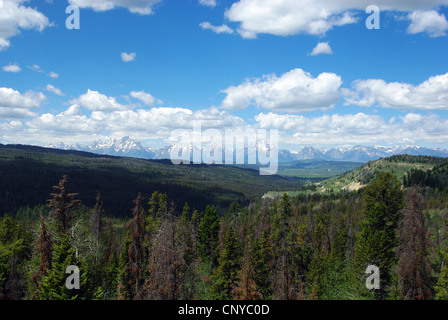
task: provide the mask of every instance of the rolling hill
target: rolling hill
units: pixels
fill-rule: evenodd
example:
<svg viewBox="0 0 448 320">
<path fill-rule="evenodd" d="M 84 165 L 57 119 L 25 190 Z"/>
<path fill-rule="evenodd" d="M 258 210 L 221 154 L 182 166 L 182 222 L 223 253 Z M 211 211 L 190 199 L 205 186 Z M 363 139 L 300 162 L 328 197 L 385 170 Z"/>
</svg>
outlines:
<svg viewBox="0 0 448 320">
<path fill-rule="evenodd" d="M 390 157 L 369 162 L 351 171 L 317 182 L 308 182 L 301 190 L 295 191 L 286 191 L 291 196 L 306 193 L 311 193 L 315 192 L 322 193 L 346 191 L 356 191 L 364 187 L 380 172 L 390 172 L 396 175 L 399 180 L 406 186 L 414 184 L 442 188 L 448 187 L 448 158 L 435 157 L 429 156 L 397 155 Z M 280 191 L 270 191 L 264 195 L 264 197 L 276 198 L 285 192 Z"/>
<path fill-rule="evenodd" d="M 168 160 L 149 160 L 101 155 L 77 151 L 68 151 L 21 145 L 0 145 L 0 215 L 14 212 L 25 205 L 32 206 L 46 203 L 53 186 L 57 184 L 64 173 L 69 176 L 69 192 L 79 193 L 79 199 L 88 206 L 93 206 L 97 192 L 101 193 L 104 203 L 106 214 L 113 216 L 124 216 L 129 215 L 132 203 L 139 191 L 146 197 L 156 191 L 167 193 L 169 199 L 174 201 L 179 208 L 187 201 L 191 207 L 201 210 L 208 204 L 225 207 L 233 201 L 246 202 L 262 195 L 269 190 L 294 190 L 303 185 L 303 180 L 286 178 L 278 176 L 260 176 L 258 171 L 231 166 L 219 165 L 174 165 Z"/>
<path fill-rule="evenodd" d="M 357 190 L 367 185 L 378 173 L 387 171 L 395 174 L 400 181 L 404 183 L 405 179 L 412 170 L 418 170 L 424 172 L 431 172 L 436 168 L 448 164 L 448 159 L 444 158 L 424 156 L 398 155 L 369 162 L 359 168 L 345 174 L 316 183 L 317 189 L 321 192 L 346 190 L 351 191 Z"/>
</svg>

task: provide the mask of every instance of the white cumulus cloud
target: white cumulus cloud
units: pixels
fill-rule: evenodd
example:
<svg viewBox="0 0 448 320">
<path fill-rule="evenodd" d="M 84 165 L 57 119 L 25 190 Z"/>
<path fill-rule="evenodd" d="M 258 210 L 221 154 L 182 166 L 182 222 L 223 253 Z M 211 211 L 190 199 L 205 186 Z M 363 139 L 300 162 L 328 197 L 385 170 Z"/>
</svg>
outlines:
<svg viewBox="0 0 448 320">
<path fill-rule="evenodd" d="M 331 48 L 328 42 L 319 42 L 309 55 L 311 55 L 313 56 L 321 54 L 331 54 L 333 53 Z"/>
<path fill-rule="evenodd" d="M 59 76 L 60 75 L 52 71 L 48 74 L 49 77 L 54 78 L 58 78 Z"/>
<path fill-rule="evenodd" d="M 136 56 L 136 53 L 133 52 L 128 54 L 129 53 L 124 52 L 122 53 L 121 54 L 122 61 L 126 62 L 130 62 L 134 60 L 135 60 Z"/>
<path fill-rule="evenodd" d="M 199 4 L 203 5 L 204 6 L 212 7 L 212 8 L 216 6 L 217 4 L 216 0 L 199 0 Z"/>
<path fill-rule="evenodd" d="M 49 84 L 46 86 L 46 90 L 55 94 L 59 96 L 65 96 L 65 95 L 59 88 L 52 86 L 54 85 Z"/>
<path fill-rule="evenodd" d="M 8 72 L 17 73 L 21 71 L 21 69 L 19 65 L 17 64 L 10 64 L 2 67 L 3 71 Z"/>
<path fill-rule="evenodd" d="M 0 0 L 0 51 L 10 46 L 9 38 L 19 34 L 21 29 L 29 30 L 30 29 L 34 29 L 42 32 L 46 27 L 51 26 L 51 24 L 46 16 L 37 10 L 26 5 L 27 0 Z"/>
<path fill-rule="evenodd" d="M 123 105 L 117 102 L 115 97 L 109 97 L 96 91 L 88 89 L 86 93 L 73 100 L 69 101 L 73 105 L 79 105 L 89 110 L 94 111 L 105 111 L 122 110 L 126 110 L 132 108 L 132 106 Z"/>
<path fill-rule="evenodd" d="M 149 106 L 153 106 L 156 104 L 160 104 L 164 103 L 160 100 L 154 97 L 150 94 L 142 90 L 143 91 L 132 91 L 130 94 L 130 96 L 141 101 L 142 102 L 146 105 Z"/>
<path fill-rule="evenodd" d="M 201 24 L 200 22 L 200 27 L 205 30 L 210 30 L 218 34 L 224 33 L 231 34 L 235 31 L 228 26 L 224 24 L 220 26 L 216 26 L 212 25 L 210 22 L 202 22 Z"/>
<path fill-rule="evenodd" d="M 280 130 L 282 138 L 282 144 L 294 147 L 301 145 L 316 145 L 334 146 L 363 144 L 368 145 L 387 145 L 425 143 L 445 143 L 448 138 L 448 120 L 431 113 L 425 115 L 412 113 L 406 114 L 395 119 L 388 120 L 379 115 L 362 113 L 341 115 L 337 114 L 308 117 L 301 115 L 284 115 L 273 113 L 261 113 L 254 118 L 261 128 L 270 129 L 276 128 Z"/>
<path fill-rule="evenodd" d="M 264 0 L 238 0 L 225 13 L 225 17 L 230 21 L 239 24 L 238 31 L 242 37 L 249 38 L 254 38 L 259 34 L 269 34 L 283 36 L 293 35 L 302 33 L 316 35 L 322 35 L 334 27 L 354 23 L 359 20 L 359 13 L 365 12 L 365 9 L 370 5 L 375 4 L 383 11 L 389 11 L 412 12 L 418 10 L 431 10 L 443 5 L 448 5 L 448 0 L 377 0 L 373 4 L 371 0 L 343 0 L 339 1 L 329 0 L 284 0 L 280 1 Z"/>
<path fill-rule="evenodd" d="M 283 111 L 295 113 L 316 110 L 322 110 L 330 108 L 339 100 L 340 94 L 339 90 L 342 83 L 341 77 L 333 73 L 322 73 L 314 79 L 310 73 L 298 68 L 290 71 L 278 77 L 274 74 L 269 75 L 249 80 L 237 86 L 232 86 L 222 91 L 227 94 L 222 103 L 222 107 L 229 109 L 243 109 L 251 105 L 271 110 Z"/>
<path fill-rule="evenodd" d="M 388 83 L 381 79 L 356 80 L 352 85 L 353 89 L 351 90 L 346 89 L 342 90 L 345 97 L 344 105 L 353 105 L 365 107 L 370 107 L 376 104 L 384 108 L 407 109 L 448 110 L 448 73 L 434 76 L 418 85 L 413 85 L 408 83 L 392 82 Z"/>
<path fill-rule="evenodd" d="M 0 119 L 3 120 L 35 116 L 35 113 L 29 110 L 39 108 L 46 99 L 45 95 L 40 92 L 28 91 L 23 94 L 18 91 L 11 88 L 1 87 L 0 90 Z"/>
<path fill-rule="evenodd" d="M 448 22 L 445 15 L 441 14 L 434 10 L 429 11 L 415 11 L 409 14 L 409 19 L 412 21 L 407 30 L 409 34 L 423 33 L 427 33 L 431 37 L 447 36 L 445 35 L 448 30 Z"/>
<path fill-rule="evenodd" d="M 39 108 L 46 99 L 45 95 L 41 92 L 27 91 L 26 93 L 22 94 L 18 91 L 11 88 L 1 87 L 0 90 L 0 108 Z"/>
</svg>

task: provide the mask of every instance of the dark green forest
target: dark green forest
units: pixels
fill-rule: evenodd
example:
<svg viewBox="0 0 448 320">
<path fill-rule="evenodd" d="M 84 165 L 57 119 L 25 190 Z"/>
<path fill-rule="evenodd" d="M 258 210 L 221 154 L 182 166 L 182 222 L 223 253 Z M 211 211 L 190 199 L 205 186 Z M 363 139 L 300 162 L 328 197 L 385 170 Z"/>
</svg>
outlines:
<svg viewBox="0 0 448 320">
<path fill-rule="evenodd" d="M 131 218 L 110 217 L 105 213 L 103 200 L 98 193 L 94 207 L 88 207 L 78 200 L 79 194 L 68 192 L 69 177 L 65 176 L 50 190 L 46 204 L 20 210 L 15 217 L 4 215 L 0 221 L 0 291 L 2 299 L 63 300 L 70 299 L 130 300 L 137 299 L 220 299 L 269 300 L 326 299 L 448 299 L 447 236 L 448 194 L 436 188 L 414 186 L 405 189 L 392 173 L 380 173 L 361 191 L 336 194 L 311 194 L 290 198 L 285 194 L 281 199 L 252 201 L 248 206 L 232 202 L 223 215 L 219 215 L 212 204 L 200 211 L 191 209 L 187 202 L 180 208 L 165 193 L 155 192 L 146 199 L 139 193 L 129 207 Z M 379 290 L 367 290 L 365 268 L 372 264 L 380 267 L 381 285 Z M 67 274 L 65 268 L 70 265 L 76 265 L 80 271 L 80 289 L 69 290 L 66 285 Z"/>
<path fill-rule="evenodd" d="M 327 192 L 311 192 L 301 181 L 273 177 L 261 178 L 249 170 L 219 166 L 183 167 L 154 162 L 71 153 L 11 148 L 1 153 L 0 212 L 0 299 L 9 300 L 323 300 L 418 300 L 448 299 L 448 197 L 446 159 L 438 158 L 401 156 L 391 157 L 386 167 L 395 172 L 406 163 L 431 163 L 427 170 L 412 168 L 400 178 L 386 170 L 365 170 L 376 165 L 370 163 L 360 170 L 367 178 L 353 175 L 368 182 L 366 186 L 355 191 Z M 366 268 L 372 265 L 379 268 L 379 289 L 368 289 Z M 298 190 L 295 196 L 261 197 L 262 192 L 278 188 Z M 78 268 L 79 288 L 69 288 L 66 281 L 73 275 L 66 270 L 70 265 Z M 128 176 L 138 177 L 115 181 L 113 167 L 128 171 Z M 181 188 L 182 178 L 193 181 L 194 176 L 198 180 Z M 223 180 L 220 185 L 213 184 L 214 178 Z"/>
</svg>

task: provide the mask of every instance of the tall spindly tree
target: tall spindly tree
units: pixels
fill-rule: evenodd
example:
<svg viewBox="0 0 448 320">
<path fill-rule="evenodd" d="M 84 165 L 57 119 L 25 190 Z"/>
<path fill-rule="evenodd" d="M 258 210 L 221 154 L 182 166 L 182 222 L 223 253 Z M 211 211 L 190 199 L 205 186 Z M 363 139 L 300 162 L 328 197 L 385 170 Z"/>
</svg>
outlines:
<svg viewBox="0 0 448 320">
<path fill-rule="evenodd" d="M 399 245 L 398 249 L 399 263 L 399 287 L 401 295 L 404 299 L 417 300 L 423 300 L 432 298 L 431 281 L 431 277 L 432 269 L 428 257 L 430 244 L 429 241 L 429 232 L 424 214 L 424 205 L 423 200 L 416 187 L 409 191 L 407 199 L 407 206 L 402 210 L 403 216 L 399 225 Z"/>
<path fill-rule="evenodd" d="M 70 222 L 71 218 L 70 214 L 79 206 L 80 202 L 81 201 L 73 199 L 79 194 L 75 193 L 67 193 L 66 186 L 68 182 L 68 176 L 64 175 L 63 177 L 56 186 L 52 186 L 55 192 L 51 194 L 52 198 L 47 201 L 47 205 L 50 209 L 50 216 L 53 217 L 56 223 L 57 229 L 60 235 L 67 234 L 70 227 Z"/>
</svg>

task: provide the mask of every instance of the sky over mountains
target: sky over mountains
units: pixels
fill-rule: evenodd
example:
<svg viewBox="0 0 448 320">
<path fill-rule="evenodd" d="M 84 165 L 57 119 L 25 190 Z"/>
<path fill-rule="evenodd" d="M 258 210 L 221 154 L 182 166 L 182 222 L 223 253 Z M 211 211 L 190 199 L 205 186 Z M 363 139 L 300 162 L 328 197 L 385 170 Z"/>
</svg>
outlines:
<svg viewBox="0 0 448 320">
<path fill-rule="evenodd" d="M 278 129 L 280 149 L 300 151 L 302 147 L 310 145 L 327 150 L 337 147 L 417 145 L 428 148 L 448 148 L 448 37 L 448 0 L 380 0 L 375 2 L 360 0 L 288 0 L 280 1 L 258 0 L 192 0 L 178 1 L 156 0 L 76 0 L 62 1 L 40 0 L 0 0 L 0 143 L 17 143 L 45 145 L 59 141 L 69 144 L 89 145 L 95 141 L 128 136 L 141 141 L 142 145 L 160 149 L 170 144 L 169 137 L 175 129 L 191 130 L 193 121 L 201 121 L 203 129 L 251 128 Z M 68 5 L 79 7 L 80 28 L 71 30 L 66 27 Z M 366 21 L 372 13 L 365 10 L 371 4 L 378 6 L 380 29 L 367 29 Z"/>
</svg>

